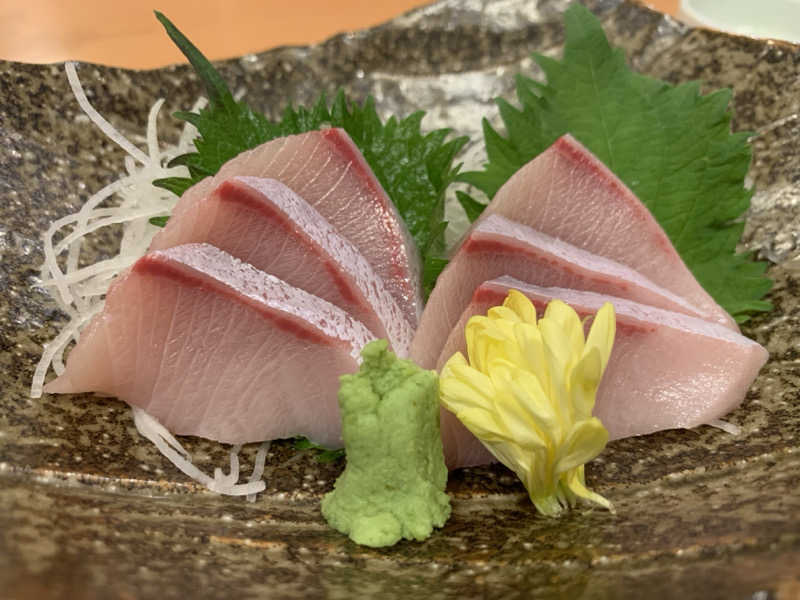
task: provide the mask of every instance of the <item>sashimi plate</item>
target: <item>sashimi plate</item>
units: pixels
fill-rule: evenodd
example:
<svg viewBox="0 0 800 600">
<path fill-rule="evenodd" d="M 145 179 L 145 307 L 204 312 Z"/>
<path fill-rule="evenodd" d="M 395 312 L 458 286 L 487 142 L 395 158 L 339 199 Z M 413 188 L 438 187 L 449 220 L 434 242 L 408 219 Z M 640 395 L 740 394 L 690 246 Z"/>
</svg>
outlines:
<svg viewBox="0 0 800 600">
<path fill-rule="evenodd" d="M 636 70 L 676 83 L 697 78 L 709 89 L 733 87 L 734 129 L 754 132 L 751 180 L 757 190 L 742 245 L 770 262 L 775 310 L 745 324 L 742 331 L 768 348 L 771 357 L 740 408 L 727 418 L 742 430 L 737 436 L 707 426 L 614 441 L 586 471 L 590 486 L 613 502 L 617 512 L 582 506 L 558 520 L 537 516 L 518 481 L 501 466 L 452 472 L 448 488 L 453 500 L 453 517 L 426 541 L 377 550 L 357 546 L 325 524 L 318 503 L 342 469 L 342 462 L 322 463 L 286 442 L 272 444 L 265 476 L 268 489 L 254 502 L 215 495 L 183 476 L 136 432 L 128 407 L 115 400 L 86 396 L 29 398 L 29 385 L 42 348 L 65 318 L 40 286 L 41 236 L 51 221 L 76 210 L 90 193 L 118 177 L 124 154 L 83 117 L 68 88 L 63 66 L 0 62 L 0 539 L 0 596 L 7 598 L 228 598 L 476 597 L 605 598 L 796 598 L 800 596 L 800 359 L 798 350 L 800 273 L 800 47 L 687 28 L 633 3 L 601 0 L 586 3 L 599 15 L 613 44 L 623 47 Z M 500 0 L 495 2 L 448 0 L 414 11 L 387 24 L 310 47 L 278 49 L 220 63 L 222 74 L 249 103 L 275 116 L 286 102 L 307 103 L 323 90 L 343 88 L 357 98 L 372 93 L 382 114 L 427 110 L 426 127 L 447 126 L 473 139 L 461 158 L 468 169 L 481 164 L 480 116 L 499 122 L 492 97 L 512 97 L 514 72 L 535 70 L 530 52 L 559 53 L 565 1 Z M 167 98 L 159 124 L 164 140 L 176 138 L 179 124 L 168 114 L 191 106 L 202 90 L 187 65 L 139 72 L 84 63 L 78 71 L 94 106 L 128 137 L 142 143 L 148 111 L 157 97 Z M 206 472 L 227 462 L 227 447 L 190 438 L 182 441 Z M 93 242 L 98 257 L 112 252 L 116 238 L 112 233 Z M 243 449 L 243 467 L 251 466 L 257 447 Z"/>
</svg>

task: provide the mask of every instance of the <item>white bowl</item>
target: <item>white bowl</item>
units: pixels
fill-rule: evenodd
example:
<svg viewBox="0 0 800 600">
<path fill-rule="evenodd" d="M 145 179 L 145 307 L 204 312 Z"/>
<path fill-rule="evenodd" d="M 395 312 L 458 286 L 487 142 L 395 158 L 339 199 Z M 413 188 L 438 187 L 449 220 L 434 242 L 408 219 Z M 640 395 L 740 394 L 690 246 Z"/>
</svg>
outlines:
<svg viewBox="0 0 800 600">
<path fill-rule="evenodd" d="M 768 38 L 800 43 L 800 0 L 681 0 L 676 17 L 690 25 L 705 27 L 758 38 Z"/>
</svg>

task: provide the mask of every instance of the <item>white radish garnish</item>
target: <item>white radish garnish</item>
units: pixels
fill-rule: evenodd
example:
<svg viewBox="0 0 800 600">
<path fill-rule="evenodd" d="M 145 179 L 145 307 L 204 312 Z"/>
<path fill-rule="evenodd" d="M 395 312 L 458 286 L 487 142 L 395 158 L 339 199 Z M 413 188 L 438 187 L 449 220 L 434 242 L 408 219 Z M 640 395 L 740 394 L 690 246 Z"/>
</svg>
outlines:
<svg viewBox="0 0 800 600">
<path fill-rule="evenodd" d="M 230 452 L 231 471 L 226 477 L 218 467 L 215 471 L 215 477 L 210 477 L 191 462 L 191 457 L 174 436 L 155 419 L 144 411 L 136 407 L 132 407 L 134 422 L 139 433 L 151 441 L 159 450 L 169 460 L 186 475 L 205 486 L 210 490 L 224 495 L 247 496 L 257 494 L 265 489 L 266 483 L 260 479 L 242 484 L 237 484 L 239 473 L 238 453 L 242 446 L 234 446 Z"/>
</svg>

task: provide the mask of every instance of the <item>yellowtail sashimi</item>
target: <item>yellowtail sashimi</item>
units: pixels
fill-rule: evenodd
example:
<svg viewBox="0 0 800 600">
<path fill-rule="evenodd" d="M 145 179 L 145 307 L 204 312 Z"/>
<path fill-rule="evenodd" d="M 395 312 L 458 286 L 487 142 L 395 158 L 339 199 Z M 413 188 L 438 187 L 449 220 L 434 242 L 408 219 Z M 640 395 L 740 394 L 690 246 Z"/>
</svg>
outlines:
<svg viewBox="0 0 800 600">
<path fill-rule="evenodd" d="M 194 435 L 232 444 L 237 444 L 303 435 L 328 447 L 341 447 L 337 392 L 339 375 L 357 371 L 360 350 L 374 337 L 365 326 L 335 306 L 236 259 L 208 244 L 189 244 L 147 254 L 116 281 L 109 292 L 104 309 L 87 327 L 68 357 L 65 372 L 44 388 L 49 393 L 95 392 L 115 396 L 148 412 L 174 434 Z"/>
</svg>

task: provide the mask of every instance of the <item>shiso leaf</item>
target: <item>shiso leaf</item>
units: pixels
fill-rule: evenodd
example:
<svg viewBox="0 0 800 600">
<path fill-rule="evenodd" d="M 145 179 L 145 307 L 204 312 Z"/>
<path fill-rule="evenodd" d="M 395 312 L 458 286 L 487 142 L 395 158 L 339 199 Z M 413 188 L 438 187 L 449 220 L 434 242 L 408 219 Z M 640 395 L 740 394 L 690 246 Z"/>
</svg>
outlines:
<svg viewBox="0 0 800 600">
<path fill-rule="evenodd" d="M 194 45 L 161 12 L 155 14 L 175 43 L 189 60 L 209 95 L 209 104 L 198 112 L 177 112 L 175 116 L 194 125 L 200 134 L 195 141 L 196 151 L 176 157 L 169 165 L 186 165 L 191 177 L 160 179 L 152 183 L 179 195 L 205 177 L 215 174 L 224 163 L 242 152 L 275 138 L 319 129 L 327 126 L 344 128 L 358 147 L 405 222 L 420 252 L 424 273 L 439 275 L 444 250 L 444 192 L 457 176 L 461 165 L 453 165 L 454 157 L 468 140 L 465 136 L 451 138 L 451 129 L 439 129 L 423 134 L 421 127 L 424 112 L 416 112 L 404 118 L 391 117 L 383 123 L 376 110 L 372 96 L 360 104 L 347 98 L 342 90 L 337 92 L 330 106 L 324 92 L 310 108 L 287 106 L 279 121 L 272 121 L 243 102 L 236 102 L 219 73 Z M 430 280 L 425 290 L 426 296 L 432 287 Z"/>
<path fill-rule="evenodd" d="M 471 224 L 473 222 L 479 217 L 486 205 L 476 200 L 471 196 L 465 192 L 458 190 L 460 191 L 456 191 L 456 196 L 458 201 L 464 210 L 467 217 Z"/>
<path fill-rule="evenodd" d="M 470 183 L 491 198 L 516 170 L 550 146 L 560 135 L 570 132 L 628 185 L 661 224 L 685 263 L 701 284 L 738 322 L 746 321 L 752 313 L 771 310 L 771 304 L 761 299 L 773 285 L 764 275 L 766 263 L 754 263 L 750 255 L 735 253 L 743 229 L 742 216 L 749 207 L 752 192 L 743 186 L 751 158 L 747 132 L 730 133 L 730 89 L 701 95 L 697 81 L 674 86 L 631 71 L 621 50 L 611 47 L 597 18 L 584 6 L 575 2 L 565 13 L 566 37 L 563 59 L 558 60 L 535 54 L 534 59 L 545 72 L 546 84 L 518 74 L 516 89 L 519 108 L 499 98 L 497 103 L 506 131 L 505 137 L 483 120 L 488 162 L 482 171 L 463 173 L 457 179 Z M 460 198 L 471 220 L 481 205 Z"/>
<path fill-rule="evenodd" d="M 337 461 L 345 456 L 345 449 L 329 449 L 314 442 L 303 436 L 294 437 L 293 445 L 296 450 L 310 450 L 315 451 L 315 459 L 321 463 L 327 463 Z"/>
<path fill-rule="evenodd" d="M 156 226 L 160 227 L 164 227 L 168 221 L 168 217 L 164 216 L 161 216 L 157 217 L 153 217 L 149 219 L 149 223 Z"/>
</svg>

